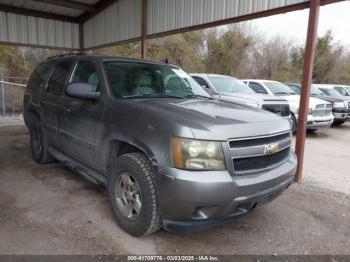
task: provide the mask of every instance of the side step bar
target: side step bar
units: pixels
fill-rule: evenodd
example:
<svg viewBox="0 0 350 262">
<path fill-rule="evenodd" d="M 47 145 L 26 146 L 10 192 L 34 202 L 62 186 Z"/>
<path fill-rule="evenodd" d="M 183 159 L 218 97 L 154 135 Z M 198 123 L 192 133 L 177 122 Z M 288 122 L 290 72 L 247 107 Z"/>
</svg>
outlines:
<svg viewBox="0 0 350 262">
<path fill-rule="evenodd" d="M 64 164 L 69 168 L 83 177 L 87 180 L 97 185 L 101 185 L 106 186 L 107 182 L 106 177 L 88 167 L 73 159 L 65 155 L 59 151 L 51 147 L 48 150 L 50 154 L 60 162 Z"/>
</svg>

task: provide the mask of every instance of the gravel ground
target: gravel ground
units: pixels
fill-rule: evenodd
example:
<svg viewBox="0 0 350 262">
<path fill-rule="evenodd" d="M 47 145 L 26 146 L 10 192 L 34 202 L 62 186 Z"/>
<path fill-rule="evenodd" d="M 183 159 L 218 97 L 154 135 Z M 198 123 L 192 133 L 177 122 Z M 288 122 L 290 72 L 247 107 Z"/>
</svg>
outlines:
<svg viewBox="0 0 350 262">
<path fill-rule="evenodd" d="M 123 232 L 114 221 L 106 196 L 105 190 L 84 180 L 60 164 L 38 165 L 31 160 L 27 130 L 22 126 L 0 127 L 0 254 L 201 254 L 254 254 L 350 254 L 350 193 L 348 163 L 350 143 L 350 124 L 341 128 L 325 130 L 313 135 L 308 135 L 303 184 L 291 186 L 283 195 L 264 207 L 218 228 L 195 234 L 178 234 L 161 231 L 151 236 L 140 238 L 134 238 Z"/>
</svg>

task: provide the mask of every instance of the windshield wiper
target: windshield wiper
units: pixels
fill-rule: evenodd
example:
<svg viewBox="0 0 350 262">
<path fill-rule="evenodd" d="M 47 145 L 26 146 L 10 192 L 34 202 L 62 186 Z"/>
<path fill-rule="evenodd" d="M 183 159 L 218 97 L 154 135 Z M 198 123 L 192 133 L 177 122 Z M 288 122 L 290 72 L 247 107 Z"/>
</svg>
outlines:
<svg viewBox="0 0 350 262">
<path fill-rule="evenodd" d="M 294 93 L 281 92 L 276 92 L 273 94 L 279 94 L 283 95 L 284 94 L 289 95 L 287 94 L 292 94 Z"/>
<path fill-rule="evenodd" d="M 137 98 L 135 99 L 142 98 L 169 98 L 184 99 L 184 97 L 172 95 L 164 94 L 145 94 L 141 95 L 132 95 L 124 96 L 121 98 L 126 99 L 130 99 Z"/>
<path fill-rule="evenodd" d="M 211 97 L 201 95 L 195 94 L 189 94 L 183 97 L 186 98 L 203 98 L 213 100 L 213 98 Z"/>
</svg>

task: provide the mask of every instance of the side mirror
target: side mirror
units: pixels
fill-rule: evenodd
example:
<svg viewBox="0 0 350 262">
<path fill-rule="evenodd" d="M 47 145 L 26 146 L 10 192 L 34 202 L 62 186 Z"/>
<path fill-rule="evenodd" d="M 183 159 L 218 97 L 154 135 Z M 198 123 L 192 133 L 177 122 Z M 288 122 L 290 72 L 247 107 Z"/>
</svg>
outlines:
<svg viewBox="0 0 350 262">
<path fill-rule="evenodd" d="M 87 83 L 72 83 L 68 85 L 66 89 L 66 94 L 72 97 L 80 98 L 83 99 L 96 100 L 100 96 L 100 92 L 96 92 L 96 88 L 92 85 Z"/>
</svg>

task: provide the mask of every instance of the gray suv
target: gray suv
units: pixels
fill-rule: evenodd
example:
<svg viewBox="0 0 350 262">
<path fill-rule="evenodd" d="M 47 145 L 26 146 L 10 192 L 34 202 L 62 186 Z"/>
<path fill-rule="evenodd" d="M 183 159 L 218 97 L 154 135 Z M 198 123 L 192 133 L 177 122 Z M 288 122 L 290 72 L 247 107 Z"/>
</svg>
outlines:
<svg viewBox="0 0 350 262">
<path fill-rule="evenodd" d="M 168 230 L 179 231 L 201 230 L 222 223 L 228 219 L 248 212 L 275 198 L 292 183 L 297 160 L 291 149 L 291 133 L 288 121 L 276 115 L 246 106 L 214 100 L 184 71 L 172 65 L 143 60 L 78 54 L 51 58 L 38 65 L 30 77 L 24 97 L 25 122 L 30 131 L 32 158 L 39 163 L 47 163 L 57 160 L 92 182 L 106 186 L 111 207 L 118 223 L 125 231 L 135 236 L 150 234 L 163 227 Z"/>
</svg>

